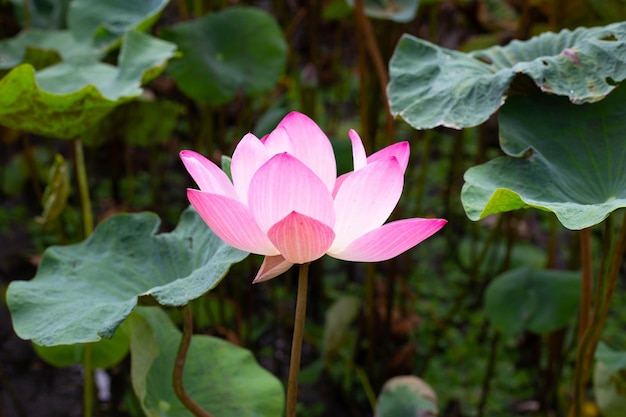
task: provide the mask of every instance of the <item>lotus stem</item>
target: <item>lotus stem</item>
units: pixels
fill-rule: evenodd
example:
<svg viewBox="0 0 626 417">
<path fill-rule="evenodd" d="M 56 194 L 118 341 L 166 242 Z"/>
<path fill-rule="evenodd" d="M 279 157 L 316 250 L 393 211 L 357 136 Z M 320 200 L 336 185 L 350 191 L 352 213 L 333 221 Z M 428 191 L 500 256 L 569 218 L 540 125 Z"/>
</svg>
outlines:
<svg viewBox="0 0 626 417">
<path fill-rule="evenodd" d="M 205 410 L 194 401 L 185 390 L 183 383 L 183 371 L 188 351 L 190 346 L 193 333 L 193 319 L 192 312 L 189 305 L 184 305 L 181 309 L 183 320 L 183 333 L 175 361 L 173 376 L 173 385 L 175 393 L 184 406 L 196 417 L 214 417 L 209 412 Z"/>
<path fill-rule="evenodd" d="M 82 141 L 78 140 L 74 140 L 74 155 L 78 188 L 81 204 L 84 238 L 90 236 L 93 230 L 93 218 L 91 206 L 84 154 Z M 83 362 L 84 372 L 83 395 L 83 409 L 85 417 L 91 417 L 93 409 L 94 390 L 92 352 L 92 344 L 88 343 L 84 345 L 84 355 Z"/>
<path fill-rule="evenodd" d="M 84 156 L 83 145 L 80 140 L 74 140 L 74 153 L 79 196 L 80 196 L 83 224 L 83 229 L 85 238 L 91 235 L 94 226 L 93 223 L 93 219 L 92 208 L 89 193 L 89 189 L 86 171 L 86 168 Z"/>
<path fill-rule="evenodd" d="M 305 322 L 308 284 L 308 277 L 309 263 L 300 265 L 299 271 L 298 285 L 293 336 L 292 342 L 290 366 L 287 388 L 287 394 L 286 417 L 296 417 L 296 410 L 298 391 L 298 381 Z"/>
<path fill-rule="evenodd" d="M 593 361 L 594 354 L 602 333 L 619 276 L 619 271 L 626 252 L 626 212 L 625 212 L 617 240 L 614 246 L 607 244 L 606 240 L 612 241 L 613 230 L 610 224 L 610 218 L 606 220 L 605 244 L 597 286 L 594 295 L 594 302 L 592 314 L 578 347 L 576 366 L 574 378 L 574 400 L 569 411 L 569 417 L 580 417 L 582 413 L 582 406 L 584 399 L 584 390 L 588 381 Z M 604 260 L 610 257 L 608 271 L 606 271 Z"/>
</svg>

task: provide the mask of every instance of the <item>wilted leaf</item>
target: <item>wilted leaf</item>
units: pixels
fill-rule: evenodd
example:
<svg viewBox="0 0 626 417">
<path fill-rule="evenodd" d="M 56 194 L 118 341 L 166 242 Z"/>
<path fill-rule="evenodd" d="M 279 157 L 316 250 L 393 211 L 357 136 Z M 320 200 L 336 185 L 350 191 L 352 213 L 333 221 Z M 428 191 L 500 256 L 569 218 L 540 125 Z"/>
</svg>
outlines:
<svg viewBox="0 0 626 417">
<path fill-rule="evenodd" d="M 62 155 L 57 154 L 54 159 L 52 167 L 50 169 L 47 186 L 42 197 L 43 212 L 41 217 L 37 217 L 37 221 L 43 224 L 48 224 L 57 218 L 65 208 L 70 189 L 69 184 L 69 175 L 67 165 Z"/>
</svg>

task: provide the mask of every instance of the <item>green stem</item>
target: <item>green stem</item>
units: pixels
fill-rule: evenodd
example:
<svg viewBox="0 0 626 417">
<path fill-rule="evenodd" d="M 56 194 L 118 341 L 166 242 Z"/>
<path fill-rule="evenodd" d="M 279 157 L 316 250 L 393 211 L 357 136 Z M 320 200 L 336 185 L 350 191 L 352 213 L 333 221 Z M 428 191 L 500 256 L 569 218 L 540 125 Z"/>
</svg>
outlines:
<svg viewBox="0 0 626 417">
<path fill-rule="evenodd" d="M 201 407 L 189 396 L 184 387 L 183 382 L 183 375 L 184 367 L 188 351 L 190 346 L 193 333 L 193 319 L 192 312 L 189 305 L 184 305 L 181 309 L 183 320 L 183 333 L 175 361 L 175 365 L 173 375 L 173 385 L 176 395 L 186 408 L 197 417 L 212 417 L 212 415 Z"/>
<path fill-rule="evenodd" d="M 308 275 L 309 263 L 300 265 L 298 281 L 298 285 L 293 336 L 292 343 L 290 366 L 287 388 L 287 400 L 286 417 L 296 417 L 296 410 L 298 390 L 298 379 L 299 375 L 302 344 L 304 333 L 304 327 L 306 315 L 306 309 L 308 282 Z"/>
<path fill-rule="evenodd" d="M 80 198 L 83 221 L 83 229 L 85 238 L 91 234 L 93 230 L 93 217 L 91 203 L 89 194 L 89 190 L 82 142 L 79 140 L 74 140 L 75 161 L 78 186 L 78 190 Z"/>
<path fill-rule="evenodd" d="M 84 346 L 84 353 L 83 360 L 84 374 L 83 395 L 84 399 L 83 404 L 84 417 L 91 417 L 93 411 L 94 389 L 93 366 L 92 354 L 93 348 L 92 343 L 86 343 Z"/>
</svg>

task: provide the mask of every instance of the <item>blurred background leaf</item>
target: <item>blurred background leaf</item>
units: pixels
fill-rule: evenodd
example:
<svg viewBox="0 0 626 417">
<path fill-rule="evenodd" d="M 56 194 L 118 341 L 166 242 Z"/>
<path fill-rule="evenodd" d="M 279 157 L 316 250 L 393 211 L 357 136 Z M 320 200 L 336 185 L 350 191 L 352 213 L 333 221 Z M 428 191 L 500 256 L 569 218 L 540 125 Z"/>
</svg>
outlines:
<svg viewBox="0 0 626 417">
<path fill-rule="evenodd" d="M 241 7 L 236 7 L 209 14 L 197 20 L 181 23 L 164 29 L 163 38 L 176 44 L 182 53 L 182 57 L 169 63 L 168 70 L 181 90 L 188 96 L 195 100 L 215 105 L 223 104 L 235 98 L 238 93 L 257 95 L 268 92 L 274 87 L 285 70 L 287 55 L 287 46 L 283 33 L 273 17 L 260 9 Z"/>
</svg>

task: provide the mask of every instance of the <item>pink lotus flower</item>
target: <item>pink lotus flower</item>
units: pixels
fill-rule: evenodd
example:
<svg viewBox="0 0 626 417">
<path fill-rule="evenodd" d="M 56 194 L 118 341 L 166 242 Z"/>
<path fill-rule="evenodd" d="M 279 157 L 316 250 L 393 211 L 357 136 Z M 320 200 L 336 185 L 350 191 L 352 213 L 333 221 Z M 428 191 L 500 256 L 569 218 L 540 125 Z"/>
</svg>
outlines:
<svg viewBox="0 0 626 417">
<path fill-rule="evenodd" d="M 292 112 L 284 118 L 272 133 L 260 140 L 252 134 L 245 135 L 235 149 L 231 163 L 232 182 L 218 166 L 196 152 L 181 151 L 181 160 L 201 190 L 188 189 L 188 199 L 211 229 L 226 243 L 241 250 L 266 256 L 254 283 L 274 278 L 287 270 L 293 265 L 311 262 L 327 254 L 335 258 L 350 261 L 374 262 L 388 260 L 410 249 L 442 228 L 447 220 L 412 218 L 383 224 L 390 215 L 401 195 L 409 154 L 409 144 L 405 142 L 394 144 L 367 157 L 361 139 L 353 129 L 348 133 L 352 143 L 354 170 L 337 178 L 335 157 L 329 139 L 312 120 L 303 114 Z"/>
</svg>

